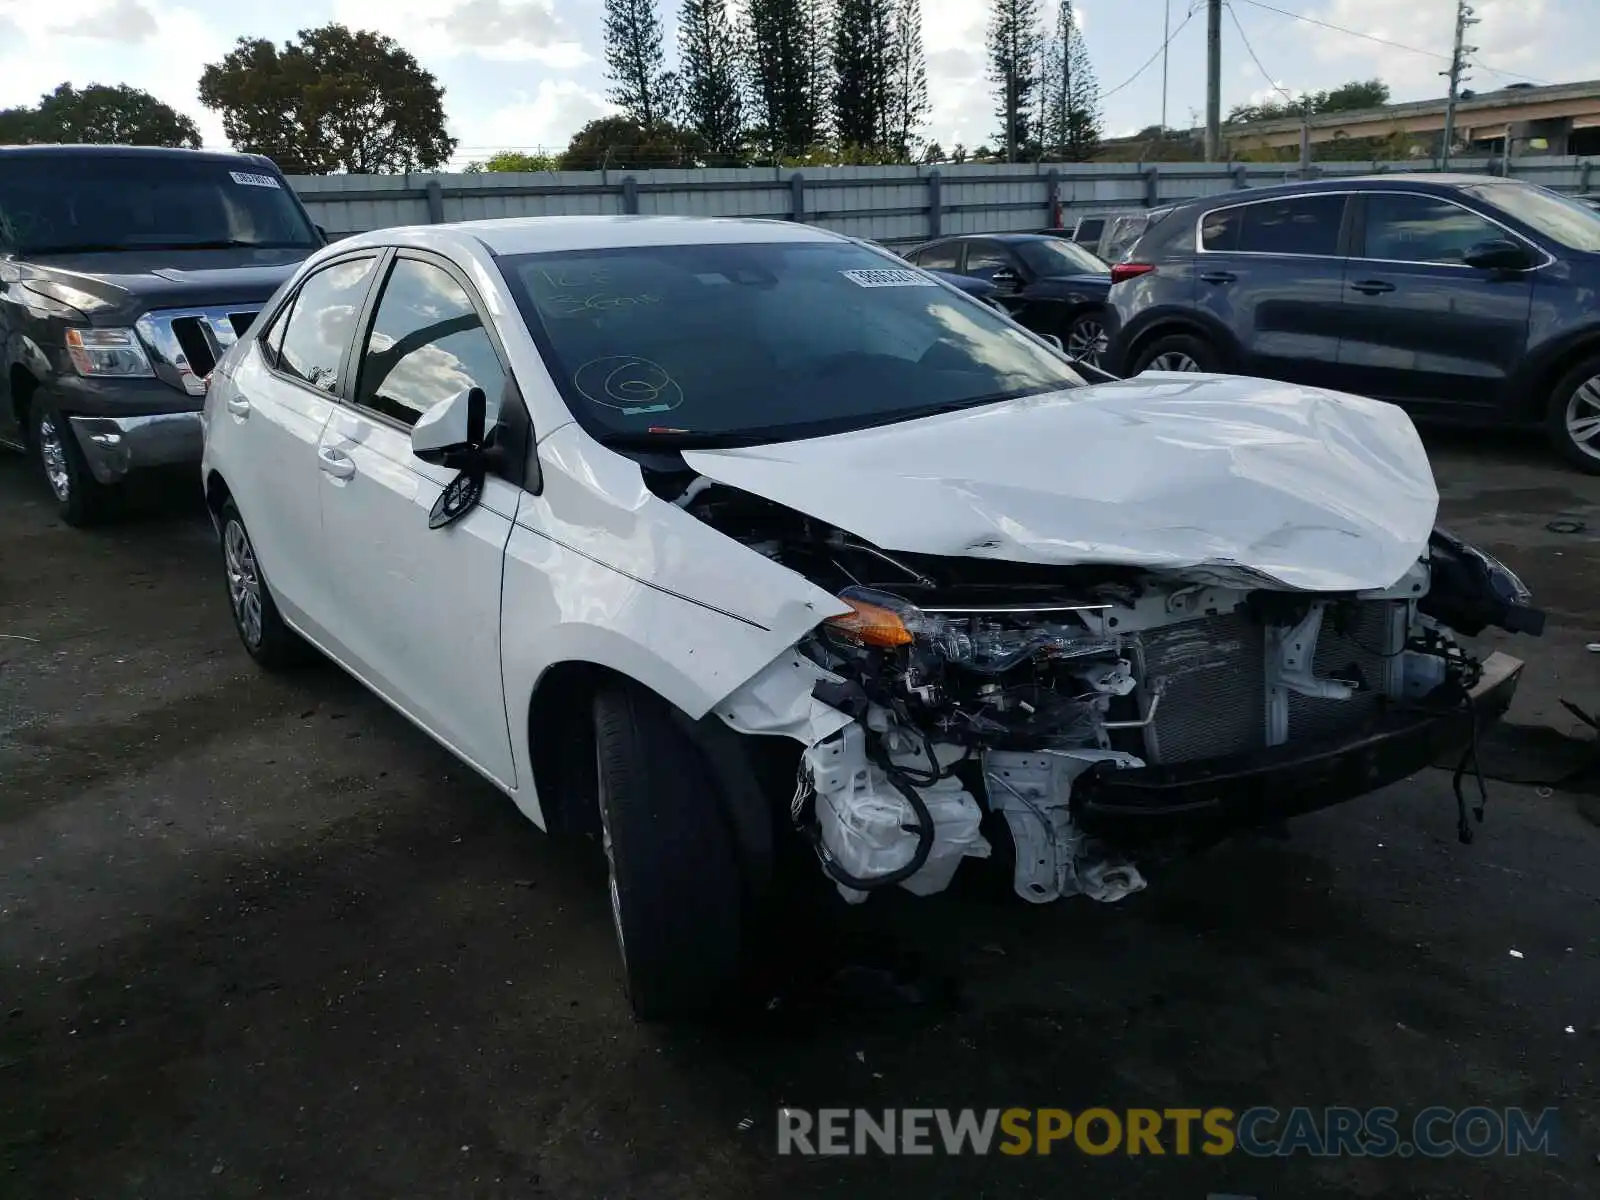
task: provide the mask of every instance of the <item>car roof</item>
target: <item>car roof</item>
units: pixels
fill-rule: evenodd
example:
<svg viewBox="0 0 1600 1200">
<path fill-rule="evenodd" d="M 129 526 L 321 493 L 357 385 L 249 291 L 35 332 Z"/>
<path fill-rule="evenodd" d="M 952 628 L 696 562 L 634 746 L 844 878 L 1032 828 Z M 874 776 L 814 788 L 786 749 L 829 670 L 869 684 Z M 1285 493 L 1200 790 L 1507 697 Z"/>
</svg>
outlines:
<svg viewBox="0 0 1600 1200">
<path fill-rule="evenodd" d="M 1228 206 L 1281 196 L 1340 191 L 1419 190 L 1446 193 L 1470 186 L 1489 185 L 1517 185 L 1523 182 L 1490 175 L 1457 174 L 1401 173 L 1397 172 L 1303 180 L 1243 189 L 1193 198 L 1181 205 L 1168 206 L 1196 209 Z"/>
<path fill-rule="evenodd" d="M 198 150 L 185 148 L 120 145 L 116 144 L 60 144 L 0 145 L 0 157 L 13 158 L 94 157 L 134 157 L 155 159 L 180 157 L 199 161 L 238 162 L 243 161 L 271 165 L 271 160 L 262 155 L 216 150 Z"/>
<path fill-rule="evenodd" d="M 339 240 L 338 247 L 358 247 L 364 244 L 419 244 L 440 239 L 462 237 L 474 240 L 498 256 L 542 252 L 674 245 L 849 241 L 844 235 L 803 223 L 778 220 L 660 216 L 582 215 L 500 218 L 382 229 Z"/>
</svg>

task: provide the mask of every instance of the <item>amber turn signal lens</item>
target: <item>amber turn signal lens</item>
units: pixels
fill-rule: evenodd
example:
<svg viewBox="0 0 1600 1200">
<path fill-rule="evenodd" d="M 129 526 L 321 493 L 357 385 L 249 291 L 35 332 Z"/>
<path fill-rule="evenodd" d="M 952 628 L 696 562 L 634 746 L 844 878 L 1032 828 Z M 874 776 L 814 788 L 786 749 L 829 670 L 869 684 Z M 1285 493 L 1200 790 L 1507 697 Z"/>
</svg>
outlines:
<svg viewBox="0 0 1600 1200">
<path fill-rule="evenodd" d="M 844 603 L 850 606 L 851 612 L 828 618 L 826 622 L 833 632 L 861 645 L 876 647 L 893 647 L 911 644 L 913 636 L 897 614 L 887 608 L 854 598 L 842 597 Z"/>
</svg>

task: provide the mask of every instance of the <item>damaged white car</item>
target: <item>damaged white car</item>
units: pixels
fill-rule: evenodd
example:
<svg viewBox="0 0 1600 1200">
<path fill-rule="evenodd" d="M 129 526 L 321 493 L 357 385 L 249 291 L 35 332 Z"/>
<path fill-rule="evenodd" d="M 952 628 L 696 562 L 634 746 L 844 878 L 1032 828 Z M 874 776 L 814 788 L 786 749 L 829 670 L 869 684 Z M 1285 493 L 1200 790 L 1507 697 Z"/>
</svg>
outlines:
<svg viewBox="0 0 1600 1200">
<path fill-rule="evenodd" d="M 1022 901 L 1115 900 L 1145 886 L 1141 869 L 1186 846 L 1362 795 L 1465 747 L 1509 705 L 1522 664 L 1498 652 L 1479 660 L 1456 640 L 1491 626 L 1538 634 L 1543 620 L 1514 574 L 1435 527 L 1437 491 L 1411 421 L 1391 405 L 1272 381 L 1185 374 L 1088 385 L 1058 349 L 934 278 L 854 241 L 798 223 L 561 217 L 384 230 L 336 242 L 309 260 L 221 361 L 208 386 L 204 471 L 237 628 L 252 657 L 276 667 L 312 643 L 504 791 L 541 827 L 602 841 L 629 997 L 641 1017 L 701 1014 L 741 996 L 746 955 L 795 847 L 852 902 L 888 886 L 936 894 L 961 870 L 1002 871 Z"/>
</svg>

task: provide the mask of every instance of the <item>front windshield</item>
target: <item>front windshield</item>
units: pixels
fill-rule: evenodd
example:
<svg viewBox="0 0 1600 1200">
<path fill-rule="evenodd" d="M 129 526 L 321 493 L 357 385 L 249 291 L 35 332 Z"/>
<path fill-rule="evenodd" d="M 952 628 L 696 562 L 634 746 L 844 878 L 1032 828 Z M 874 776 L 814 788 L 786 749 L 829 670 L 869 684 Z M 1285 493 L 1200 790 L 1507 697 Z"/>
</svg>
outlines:
<svg viewBox="0 0 1600 1200">
<path fill-rule="evenodd" d="M 1600 213 L 1560 194 L 1518 182 L 1471 185 L 1466 190 L 1477 198 L 1521 221 L 1545 236 L 1571 249 L 1589 252 L 1600 252 Z"/>
<path fill-rule="evenodd" d="M 997 314 L 916 270 L 852 242 L 788 242 L 708 244 L 597 249 L 506 257 L 500 262 L 559 386 L 578 419 L 606 440 L 685 445 L 780 440 L 817 435 L 1083 385 L 1064 357 Z"/>
<path fill-rule="evenodd" d="M 1077 274 L 1109 274 L 1109 266 L 1091 252 L 1076 243 L 1054 238 L 1042 238 L 1018 242 L 1015 249 L 1026 265 L 1037 274 L 1045 277 Z"/>
<path fill-rule="evenodd" d="M 9 156 L 0 167 L 0 247 L 21 253 L 221 247 L 314 248 L 320 240 L 281 179 L 246 161 L 99 153 L 80 155 Z"/>
</svg>

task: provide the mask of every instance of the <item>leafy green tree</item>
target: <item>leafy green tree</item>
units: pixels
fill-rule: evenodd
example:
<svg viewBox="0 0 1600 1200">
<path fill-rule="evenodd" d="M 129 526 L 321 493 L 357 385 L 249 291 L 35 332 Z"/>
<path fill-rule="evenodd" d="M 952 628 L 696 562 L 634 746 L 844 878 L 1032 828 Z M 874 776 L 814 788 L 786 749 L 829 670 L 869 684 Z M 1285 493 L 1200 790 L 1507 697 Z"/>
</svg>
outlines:
<svg viewBox="0 0 1600 1200">
<path fill-rule="evenodd" d="M 625 114 L 592 120 L 575 134 L 559 162 L 562 170 L 682 168 L 697 166 L 703 151 L 694 134 L 663 121 L 647 128 Z"/>
<path fill-rule="evenodd" d="M 610 99 L 630 118 L 646 129 L 672 117 L 677 79 L 665 66 L 662 27 L 655 0 L 605 0 L 604 33 L 607 76 L 611 83 Z"/>
<path fill-rule="evenodd" d="M 991 83 L 995 86 L 996 115 L 1001 124 L 999 138 L 1007 161 L 1014 162 L 1025 156 L 1033 134 L 1035 95 L 1039 87 L 1039 69 L 1043 44 L 1037 0 L 993 0 L 987 42 Z"/>
<path fill-rule="evenodd" d="M 935 141 L 928 144 L 923 153 L 921 161 L 925 164 L 936 164 L 946 161 L 946 154 L 939 142 Z"/>
<path fill-rule="evenodd" d="M 542 153 L 528 153 L 506 150 L 497 153 L 484 161 L 469 163 L 464 169 L 464 173 L 474 174 L 488 172 L 550 172 L 558 169 L 557 161 L 554 156 Z"/>
<path fill-rule="evenodd" d="M 787 159 L 810 156 L 824 139 L 829 95 L 830 47 L 828 12 L 823 0 L 747 0 L 745 7 L 745 52 L 755 138 L 770 155 Z"/>
<path fill-rule="evenodd" d="M 922 0 L 893 0 L 892 24 L 889 49 L 889 81 L 887 98 L 885 143 L 902 162 L 910 162 L 930 112 L 930 105 L 925 55 L 922 34 Z"/>
<path fill-rule="evenodd" d="M 91 84 L 79 90 L 64 82 L 51 92 L 42 95 L 37 106 L 0 110 L 0 143 L 85 143 L 200 148 L 202 138 L 194 121 L 147 92 L 124 85 Z"/>
<path fill-rule="evenodd" d="M 745 138 L 742 69 L 742 58 L 734 25 L 730 20 L 726 0 L 684 0 L 678 30 L 684 125 L 694 133 L 713 160 L 731 164 L 741 159 Z"/>
<path fill-rule="evenodd" d="M 268 155 L 287 173 L 320 174 L 339 172 L 375 174 L 437 169 L 449 159 L 457 143 L 446 131 L 442 88 L 411 54 L 384 34 L 351 30 L 337 23 L 301 31 L 279 49 L 266 39 L 241 38 L 222 62 L 206 65 L 200 79 L 200 99 L 206 107 L 221 112 L 225 132 L 238 149 Z"/>
<path fill-rule="evenodd" d="M 838 0 L 834 18 L 832 44 L 832 101 L 834 132 L 841 149 L 878 160 L 885 144 L 888 121 L 892 25 L 891 0 Z"/>
<path fill-rule="evenodd" d="M 951 153 L 950 159 L 952 163 L 957 165 L 965 163 L 968 159 L 968 151 L 963 143 L 957 143 Z"/>
<path fill-rule="evenodd" d="M 1293 100 L 1271 101 L 1250 105 L 1238 105 L 1231 109 L 1227 117 L 1228 124 L 1242 124 L 1301 116 L 1304 111 L 1314 115 L 1326 113 L 1355 111 L 1381 107 L 1389 102 L 1390 90 L 1382 80 L 1374 78 L 1363 81 L 1352 81 L 1332 90 L 1305 93 Z"/>
<path fill-rule="evenodd" d="M 1047 68 L 1044 86 L 1043 142 L 1051 154 L 1064 161 L 1083 162 L 1092 160 L 1098 147 L 1102 120 L 1099 109 L 1099 86 L 1071 0 L 1059 0 L 1055 30 L 1046 47 Z"/>
</svg>

